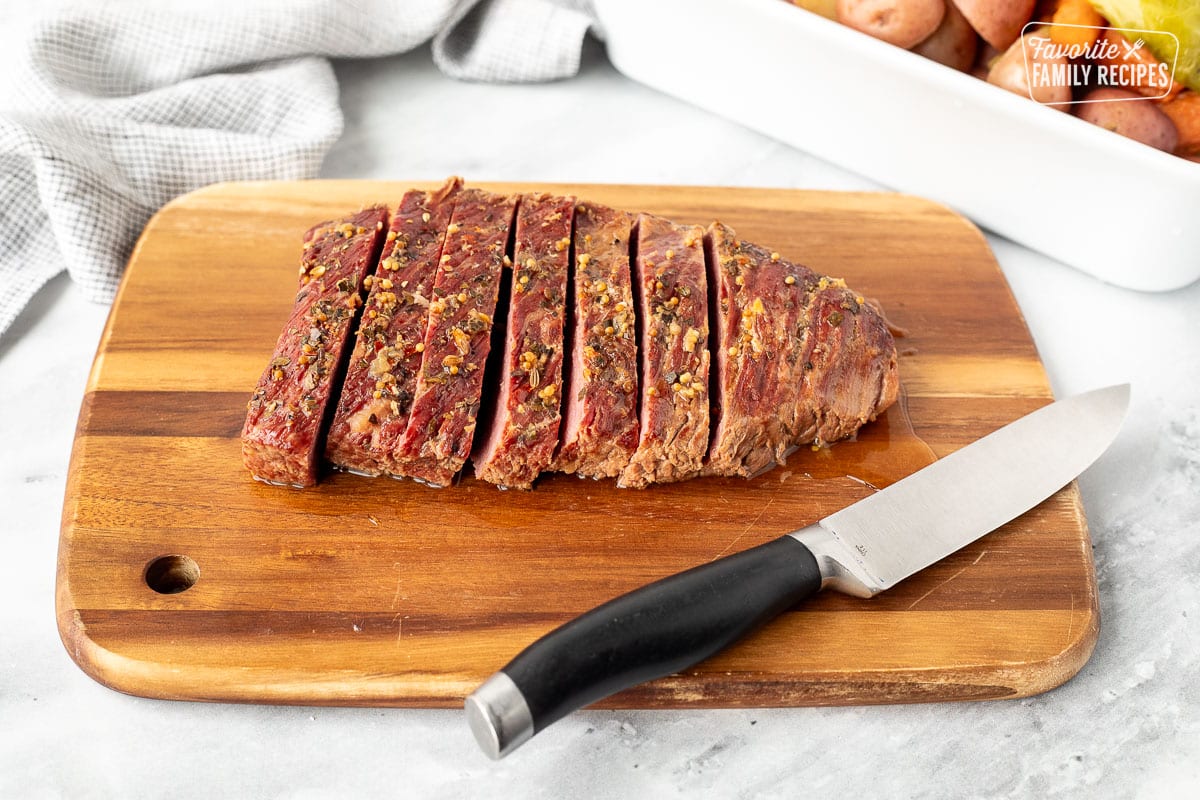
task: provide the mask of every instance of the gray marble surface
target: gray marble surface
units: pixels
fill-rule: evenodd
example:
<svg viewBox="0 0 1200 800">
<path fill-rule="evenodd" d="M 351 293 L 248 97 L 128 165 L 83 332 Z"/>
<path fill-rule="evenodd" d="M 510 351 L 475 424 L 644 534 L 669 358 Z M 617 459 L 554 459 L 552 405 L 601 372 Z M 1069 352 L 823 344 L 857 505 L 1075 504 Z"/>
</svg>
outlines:
<svg viewBox="0 0 1200 800">
<path fill-rule="evenodd" d="M 1200 787 L 1200 285 L 1155 296 L 1113 288 L 1001 239 L 990 238 L 1060 395 L 1126 379 L 1135 385 L 1131 418 L 1113 449 L 1081 479 L 1100 582 L 1102 629 L 1094 655 L 1078 676 L 1056 691 L 1016 701 L 848 708 L 650 712 L 583 712 L 566 719 L 503 762 L 490 763 L 476 749 L 459 712 L 266 707 L 162 702 L 123 696 L 95 684 L 74 666 L 58 640 L 52 615 L 57 537 L 69 453 L 79 402 L 107 309 L 85 303 L 63 277 L 53 282 L 0 341 L 0 535 L 6 554 L 0 561 L 0 797 L 400 796 L 405 797 L 697 797 L 1177 798 Z M 474 179 L 715 184 L 873 190 L 875 183 L 625 81 L 592 48 L 577 80 L 542 86 L 486 86 L 448 82 L 431 68 L 426 51 L 400 58 L 338 65 L 348 129 L 324 166 L 326 177 L 438 179 L 455 172 Z M 1150 235 L 1135 231 L 1096 231 L 1097 236 Z"/>
</svg>

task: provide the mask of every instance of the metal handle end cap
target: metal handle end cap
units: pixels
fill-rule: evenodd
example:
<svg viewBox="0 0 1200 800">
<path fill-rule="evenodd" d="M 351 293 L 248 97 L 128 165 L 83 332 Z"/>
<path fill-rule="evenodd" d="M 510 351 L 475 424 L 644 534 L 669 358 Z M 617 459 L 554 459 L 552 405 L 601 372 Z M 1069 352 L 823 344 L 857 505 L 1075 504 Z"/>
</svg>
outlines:
<svg viewBox="0 0 1200 800">
<path fill-rule="evenodd" d="M 480 748 L 493 760 L 502 758 L 530 739 L 534 732 L 532 715 L 524 697 L 510 677 L 503 672 L 497 672 L 466 698 L 464 706 L 469 726 Z"/>
</svg>

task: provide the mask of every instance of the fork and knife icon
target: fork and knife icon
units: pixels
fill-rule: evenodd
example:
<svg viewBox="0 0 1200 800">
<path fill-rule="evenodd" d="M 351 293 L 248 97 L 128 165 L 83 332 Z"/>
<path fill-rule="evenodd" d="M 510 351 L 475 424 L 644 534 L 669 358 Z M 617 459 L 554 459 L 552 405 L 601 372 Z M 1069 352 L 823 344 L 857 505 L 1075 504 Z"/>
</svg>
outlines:
<svg viewBox="0 0 1200 800">
<path fill-rule="evenodd" d="M 1119 38 L 1120 43 L 1123 45 L 1125 51 L 1124 54 L 1124 59 L 1128 59 L 1136 56 L 1138 52 L 1145 44 L 1144 39 L 1140 38 L 1133 42 L 1132 43 L 1123 38 Z"/>
</svg>

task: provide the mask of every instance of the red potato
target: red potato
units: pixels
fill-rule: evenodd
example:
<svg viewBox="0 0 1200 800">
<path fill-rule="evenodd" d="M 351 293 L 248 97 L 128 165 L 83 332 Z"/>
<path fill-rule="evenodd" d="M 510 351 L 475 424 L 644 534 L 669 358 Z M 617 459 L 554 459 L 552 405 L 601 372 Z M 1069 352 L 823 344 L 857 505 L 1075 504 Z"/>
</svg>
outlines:
<svg viewBox="0 0 1200 800">
<path fill-rule="evenodd" d="M 1024 25 L 1030 21 L 1036 0 L 947 0 L 955 4 L 966 19 L 987 43 L 1001 51 L 1007 50 L 1017 39 Z"/>
<path fill-rule="evenodd" d="M 1112 88 L 1100 88 L 1088 93 L 1075 111 L 1079 118 L 1129 138 L 1170 153 L 1175 151 L 1179 138 L 1177 129 L 1171 119 L 1157 106 L 1134 92 Z"/>
<path fill-rule="evenodd" d="M 913 47 L 933 34 L 937 29 L 945 13 L 945 0 L 837 0 L 837 18 L 839 22 L 876 38 L 906 49 Z"/>
<path fill-rule="evenodd" d="M 941 23 L 933 34 L 913 48 L 913 52 L 960 71 L 969 71 L 974 63 L 978 45 L 978 35 L 954 4 L 947 1 L 945 14 Z"/>
<path fill-rule="evenodd" d="M 1035 0 L 1035 6 L 1031 16 L 1032 21 L 1040 23 L 1047 23 L 1051 22 L 1062 0 Z"/>
<path fill-rule="evenodd" d="M 981 39 L 974 64 L 971 70 L 971 74 L 978 79 L 986 81 L 992 65 L 1004 54 Z"/>
<path fill-rule="evenodd" d="M 1024 44 L 1035 37 L 1049 38 L 1044 33 L 1037 29 L 1014 42 L 1002 56 L 993 62 L 988 72 L 987 81 L 1001 88 L 1044 104 L 1065 104 L 1072 100 L 1071 86 L 1065 82 L 1060 85 L 1037 80 L 1031 87 L 1029 69 L 1036 70 L 1035 74 L 1040 74 L 1039 68 L 1069 67 L 1070 59 L 1039 54 L 1035 48 L 1030 47 L 1027 60 Z M 1066 110 L 1066 105 L 1052 105 L 1051 107 Z"/>
</svg>

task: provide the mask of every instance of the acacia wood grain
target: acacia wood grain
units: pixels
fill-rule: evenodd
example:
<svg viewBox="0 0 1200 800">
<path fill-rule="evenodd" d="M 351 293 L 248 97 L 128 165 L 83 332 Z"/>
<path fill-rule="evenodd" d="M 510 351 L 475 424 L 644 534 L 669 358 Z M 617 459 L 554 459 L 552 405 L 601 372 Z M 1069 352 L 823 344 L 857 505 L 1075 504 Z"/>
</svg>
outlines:
<svg viewBox="0 0 1200 800">
<path fill-rule="evenodd" d="M 760 543 L 831 513 L 1051 400 L 1045 373 L 1017 307 L 979 230 L 940 205 L 900 195 L 685 187 L 483 184 L 499 191 L 538 188 L 701 225 L 717 217 L 747 237 L 881 301 L 891 321 L 909 333 L 899 340 L 904 401 L 850 441 L 817 451 L 801 449 L 783 466 L 751 480 L 706 478 L 639 491 L 558 475 L 541 479 L 535 492 L 503 492 L 470 479 L 444 491 L 399 481 L 336 474 L 301 492 L 254 483 L 241 465 L 238 437 L 247 399 L 291 305 L 301 234 L 315 222 L 372 202 L 395 203 L 409 183 L 333 182 L 220 184 L 181 198 L 154 216 L 135 249 L 99 348 L 80 413 L 64 505 L 57 588 L 58 624 L 69 653 L 89 675 L 116 689 L 145 696 L 204 700 L 429 707 L 452 706 L 529 642 L 572 616 L 648 581 Z M 694 669 L 615 695 L 608 707 L 765 706 L 934 701 L 1024 696 L 1051 688 L 1073 675 L 1090 655 L 1099 626 L 1090 540 L 1074 484 L 1034 510 L 870 602 L 826 593 Z M 167 554 L 186 554 L 200 567 L 196 585 L 178 594 L 157 594 L 145 582 L 146 565 Z"/>
</svg>

